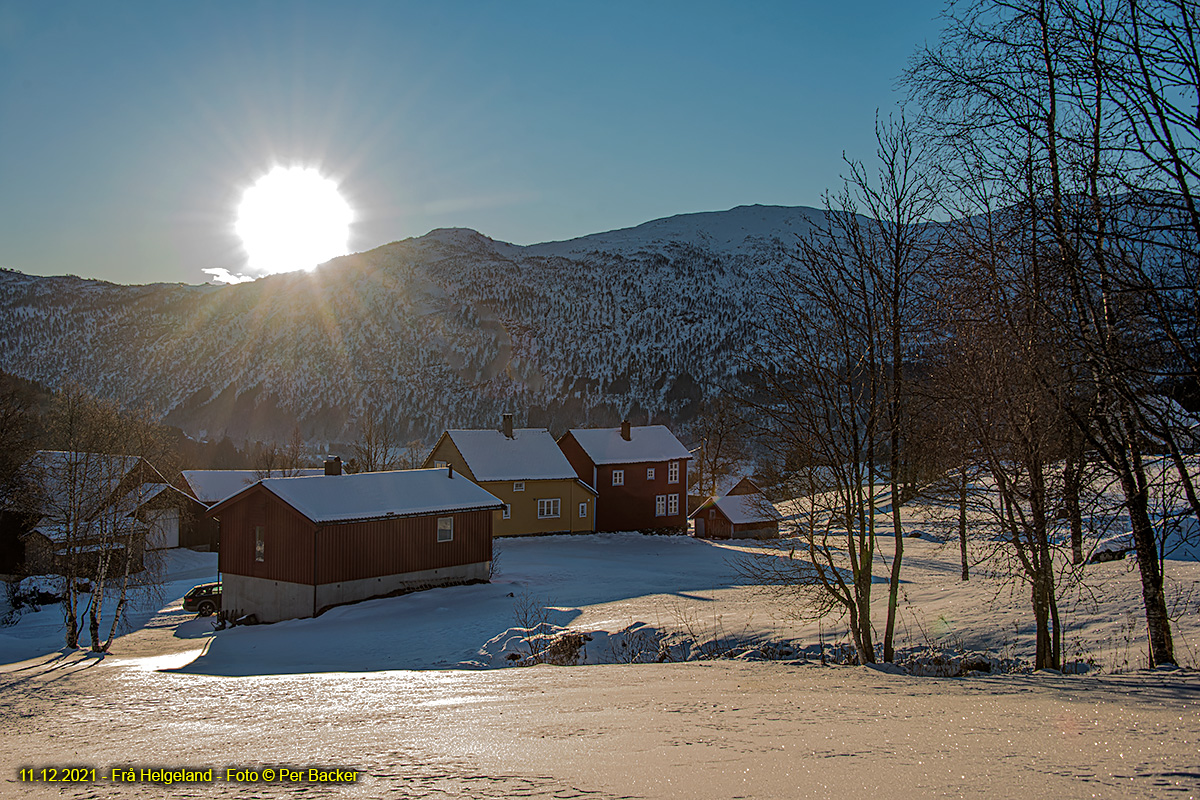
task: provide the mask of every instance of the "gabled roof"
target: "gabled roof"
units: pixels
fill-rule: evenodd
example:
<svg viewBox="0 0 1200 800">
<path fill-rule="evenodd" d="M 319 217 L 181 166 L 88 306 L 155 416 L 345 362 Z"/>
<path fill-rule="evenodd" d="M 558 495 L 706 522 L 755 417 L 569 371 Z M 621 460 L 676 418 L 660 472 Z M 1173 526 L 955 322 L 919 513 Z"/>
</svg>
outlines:
<svg viewBox="0 0 1200 800">
<path fill-rule="evenodd" d="M 689 516 L 694 518 L 703 511 L 715 506 L 732 524 L 744 524 L 762 522 L 779 522 L 783 517 L 762 493 L 755 493 L 709 498 Z"/>
<path fill-rule="evenodd" d="M 549 432 L 544 429 L 514 429 L 512 439 L 495 430 L 448 430 L 443 435 L 451 440 L 478 481 L 509 481 L 563 479 L 576 479 L 576 473 Z"/>
<path fill-rule="evenodd" d="M 332 475 L 264 479 L 255 484 L 272 493 L 311 521 L 319 524 L 502 508 L 500 500 L 464 476 L 457 474 L 450 478 L 448 468 Z M 241 491 L 208 510 L 213 515 L 254 487 L 246 487 Z"/>
<path fill-rule="evenodd" d="M 143 462 L 139 456 L 105 454 L 84 452 L 43 450 L 35 453 L 23 468 L 38 482 L 43 493 L 48 497 L 55 497 L 63 493 L 69 485 L 73 485 L 76 491 L 83 490 L 88 494 L 90 502 L 102 502 L 110 497 L 124 478 Z"/>
<path fill-rule="evenodd" d="M 254 470 L 186 470 L 181 473 L 196 499 L 207 505 L 212 505 L 239 492 L 258 481 L 261 476 Z M 297 470 L 297 476 L 324 475 L 324 468 Z"/>
<path fill-rule="evenodd" d="M 621 437 L 621 428 L 589 429 L 571 429 L 570 433 L 593 462 L 598 465 L 605 464 L 637 463 L 689 459 L 690 454 L 669 429 L 661 425 L 631 427 L 629 441 Z"/>
</svg>

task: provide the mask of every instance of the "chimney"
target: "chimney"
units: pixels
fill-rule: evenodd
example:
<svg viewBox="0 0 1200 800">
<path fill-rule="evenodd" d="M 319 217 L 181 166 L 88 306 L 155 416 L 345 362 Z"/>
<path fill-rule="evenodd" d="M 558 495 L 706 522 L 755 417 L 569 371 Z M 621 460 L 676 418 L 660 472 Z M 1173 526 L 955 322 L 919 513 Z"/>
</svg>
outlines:
<svg viewBox="0 0 1200 800">
<path fill-rule="evenodd" d="M 620 430 L 622 439 L 629 442 L 631 439 L 631 426 L 630 421 L 627 419 L 622 421 Z"/>
<path fill-rule="evenodd" d="M 502 432 L 505 437 L 509 439 L 514 439 L 513 426 L 513 414 L 509 413 L 502 414 Z"/>
<path fill-rule="evenodd" d="M 447 477 L 452 480 L 454 476 L 454 470 L 452 464 L 447 464 Z"/>
<path fill-rule="evenodd" d="M 324 463 L 324 474 L 327 476 L 338 476 L 342 475 L 342 462 L 339 455 L 338 456 L 327 457 Z"/>
</svg>

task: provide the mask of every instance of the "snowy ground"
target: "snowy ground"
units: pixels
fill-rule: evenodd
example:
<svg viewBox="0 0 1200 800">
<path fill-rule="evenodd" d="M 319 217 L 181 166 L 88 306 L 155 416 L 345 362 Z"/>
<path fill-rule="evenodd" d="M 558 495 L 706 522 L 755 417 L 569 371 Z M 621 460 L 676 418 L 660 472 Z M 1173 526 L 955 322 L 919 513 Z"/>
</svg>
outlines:
<svg viewBox="0 0 1200 800">
<path fill-rule="evenodd" d="M 1088 566 L 1064 606 L 1068 656 L 1099 667 L 1084 676 L 1010 674 L 992 677 L 926 678 L 798 660 L 748 663 L 759 651 L 742 647 L 743 658 L 671 664 L 594 664 L 627 659 L 630 641 L 649 634 L 810 648 L 820 633 L 828 645 L 845 632 L 836 626 L 797 622 L 786 607 L 742 584 L 735 563 L 753 545 L 622 534 L 501 540 L 498 577 L 489 585 L 446 588 L 335 609 L 316 619 L 215 631 L 209 621 L 182 613 L 178 600 L 190 585 L 214 578 L 215 556 L 182 552 L 173 555 L 167 606 L 134 614 L 137 629 L 120 639 L 105 659 L 61 652 L 61 614 L 52 606 L 0 631 L 0 779 L 5 797 L 463 796 L 634 797 L 1016 796 L 1027 793 L 1066 797 L 1194 797 L 1200 789 L 1200 678 L 1194 670 L 1200 641 L 1200 564 L 1193 560 L 1167 561 L 1181 671 L 1146 671 L 1137 566 L 1130 560 Z M 960 583 L 957 547 L 928 537 L 908 540 L 900 646 L 969 649 L 1018 660 L 1031 654 L 1032 629 L 1026 593 L 977 571 L 968 584 Z M 48 786 L 15 782 L 20 766 L 181 767 L 343 766 L 362 770 L 361 783 L 337 786 L 212 784 Z M 522 653 L 530 616 L 592 636 L 580 658 L 589 666 L 491 669 Z"/>
</svg>

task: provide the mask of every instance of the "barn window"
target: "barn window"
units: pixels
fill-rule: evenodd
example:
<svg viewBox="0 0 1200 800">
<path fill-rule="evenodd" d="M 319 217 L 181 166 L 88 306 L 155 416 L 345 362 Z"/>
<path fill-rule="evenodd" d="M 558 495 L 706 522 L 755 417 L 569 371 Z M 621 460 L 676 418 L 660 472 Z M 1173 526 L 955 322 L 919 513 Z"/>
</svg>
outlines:
<svg viewBox="0 0 1200 800">
<path fill-rule="evenodd" d="M 678 483 L 680 479 L 679 461 L 673 461 L 668 464 L 668 483 Z"/>
<path fill-rule="evenodd" d="M 453 517 L 438 517 L 437 542 L 448 542 L 453 540 Z"/>
<path fill-rule="evenodd" d="M 525 482 L 523 481 L 513 482 L 513 492 L 521 492 L 525 491 Z"/>
<path fill-rule="evenodd" d="M 667 507 L 667 495 L 657 495 L 655 502 L 655 516 L 665 516 Z"/>
<path fill-rule="evenodd" d="M 679 494 L 672 494 L 667 496 L 667 516 L 679 515 Z"/>
<path fill-rule="evenodd" d="M 560 498 L 552 498 L 548 499 L 538 499 L 538 518 L 540 519 L 560 517 L 560 513 L 561 505 Z"/>
<path fill-rule="evenodd" d="M 655 479 L 655 468 L 648 468 L 646 472 L 646 477 L 647 481 L 651 481 Z"/>
<path fill-rule="evenodd" d="M 613 470 L 612 475 L 612 486 L 620 486 L 624 484 L 624 469 L 620 470 Z"/>
<path fill-rule="evenodd" d="M 579 518 L 586 518 L 588 506 L 587 502 L 580 502 L 578 508 Z"/>
<path fill-rule="evenodd" d="M 511 506 L 508 504 L 503 504 L 502 511 L 502 519 L 511 519 Z"/>
<path fill-rule="evenodd" d="M 255 526 L 255 560 L 262 563 L 265 559 L 265 552 L 264 529 L 262 526 Z"/>
</svg>

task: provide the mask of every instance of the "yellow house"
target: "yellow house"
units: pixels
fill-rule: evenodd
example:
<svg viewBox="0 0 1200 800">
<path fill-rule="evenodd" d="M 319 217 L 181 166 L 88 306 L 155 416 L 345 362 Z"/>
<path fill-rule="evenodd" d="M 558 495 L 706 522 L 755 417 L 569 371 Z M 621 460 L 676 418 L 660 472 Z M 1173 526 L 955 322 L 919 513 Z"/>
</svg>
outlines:
<svg viewBox="0 0 1200 800">
<path fill-rule="evenodd" d="M 504 430 L 445 430 L 424 463 L 424 468 L 450 466 L 504 502 L 503 510 L 494 512 L 493 536 L 563 533 L 587 533 L 595 531 L 596 491 L 580 480 L 549 432 L 543 429 L 512 429 L 511 416 L 505 415 Z"/>
</svg>

